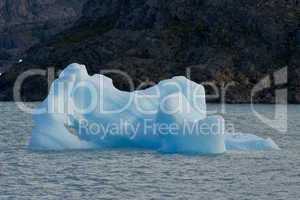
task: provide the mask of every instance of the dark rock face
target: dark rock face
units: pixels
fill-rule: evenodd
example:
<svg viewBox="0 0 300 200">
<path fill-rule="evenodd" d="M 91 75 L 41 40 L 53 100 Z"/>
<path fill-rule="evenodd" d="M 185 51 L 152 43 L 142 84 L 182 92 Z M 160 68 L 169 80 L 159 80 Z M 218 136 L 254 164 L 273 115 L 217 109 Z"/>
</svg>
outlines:
<svg viewBox="0 0 300 200">
<path fill-rule="evenodd" d="M 10 54 L 11 58 L 8 60 L 3 60 L 0 58 L 1 67 L 5 67 L 4 63 L 14 63 L 19 57 L 23 57 L 23 52 L 33 45 L 47 40 L 48 38 L 72 25 L 72 23 L 80 17 L 81 13 L 81 8 L 85 1 L 79 0 L 42 0 L 44 1 L 36 0 L 0 0 L 0 50 Z"/>
<path fill-rule="evenodd" d="M 226 94 L 226 101 L 232 103 L 244 103 L 250 101 L 251 90 L 260 79 L 284 67 L 288 66 L 289 77 L 287 86 L 289 90 L 289 102 L 300 103 L 299 66 L 300 62 L 299 37 L 299 1 L 280 1 L 242 0 L 238 1 L 230 0 L 221 1 L 217 0 L 117 0 L 88 0 L 84 5 L 81 18 L 76 21 L 70 28 L 45 40 L 26 51 L 26 57 L 23 63 L 16 65 L 0 79 L 0 99 L 11 99 L 11 86 L 18 74 L 30 68 L 43 68 L 54 67 L 59 70 L 70 63 L 77 62 L 86 64 L 90 73 L 98 73 L 102 69 L 121 69 L 133 77 L 136 86 L 145 80 L 158 81 L 176 75 L 185 75 L 187 69 L 191 69 L 193 80 L 197 82 L 212 81 L 219 87 L 235 83 Z M 33 85 L 41 85 L 41 92 L 32 94 L 32 87 L 29 83 L 24 89 L 24 99 L 29 100 L 40 100 L 47 94 L 45 83 L 41 83 L 41 78 L 30 80 Z M 255 98 L 255 102 L 274 103 L 274 85 L 270 88 L 262 91 Z M 122 89 L 128 89 L 126 83 L 119 78 L 115 85 Z M 15 45 L 8 42 L 7 46 Z"/>
</svg>

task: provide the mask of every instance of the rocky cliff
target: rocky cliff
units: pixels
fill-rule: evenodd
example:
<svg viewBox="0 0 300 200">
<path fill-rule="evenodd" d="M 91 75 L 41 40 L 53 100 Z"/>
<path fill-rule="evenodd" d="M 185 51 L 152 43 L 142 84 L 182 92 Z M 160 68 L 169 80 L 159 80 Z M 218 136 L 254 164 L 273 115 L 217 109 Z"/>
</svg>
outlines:
<svg viewBox="0 0 300 200">
<path fill-rule="evenodd" d="M 0 0 L 0 69 L 2 71 L 9 66 L 14 63 L 23 56 L 24 51 L 35 44 L 45 41 L 54 35 L 72 25 L 72 23 L 80 17 L 81 13 L 81 8 L 85 1 L 79 0 Z"/>
<path fill-rule="evenodd" d="M 249 102 L 251 90 L 260 79 L 282 68 L 287 66 L 289 74 L 288 83 L 282 87 L 289 87 L 289 102 L 295 103 L 300 102 L 300 85 L 298 80 L 300 75 L 299 65 L 300 61 L 299 45 L 300 41 L 299 18 L 299 3 L 295 0 L 280 1 L 272 0 L 263 1 L 259 0 L 167 0 L 163 1 L 157 0 L 88 0 L 84 5 L 82 16 L 68 29 L 45 40 L 26 51 L 26 56 L 23 63 L 14 66 L 0 79 L 1 99 L 11 99 L 11 87 L 18 74 L 32 67 L 45 69 L 49 67 L 61 68 L 72 62 L 87 64 L 90 74 L 97 73 L 102 69 L 122 69 L 133 77 L 136 85 L 146 80 L 157 81 L 176 75 L 184 75 L 187 68 L 192 68 L 192 79 L 198 82 L 213 81 L 218 87 L 235 81 L 235 85 L 227 92 L 226 101 L 233 103 Z M 28 81 L 23 88 L 24 100 L 39 100 L 45 96 L 47 87 L 41 76 Z M 258 102 L 270 103 L 274 102 L 274 86 L 269 89 L 263 91 L 254 99 Z M 122 89 L 127 89 L 127 84 L 119 78 L 115 85 Z"/>
</svg>

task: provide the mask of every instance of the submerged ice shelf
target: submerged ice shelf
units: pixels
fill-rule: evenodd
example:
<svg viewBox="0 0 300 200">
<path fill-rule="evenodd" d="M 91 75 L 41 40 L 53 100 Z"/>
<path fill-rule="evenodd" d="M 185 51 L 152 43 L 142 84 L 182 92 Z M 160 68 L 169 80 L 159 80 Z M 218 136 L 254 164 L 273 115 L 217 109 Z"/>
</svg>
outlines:
<svg viewBox="0 0 300 200">
<path fill-rule="evenodd" d="M 277 145 L 270 139 L 265 139 L 249 134 L 231 134 L 225 133 L 225 122 L 221 116 L 207 116 L 206 111 L 205 92 L 203 86 L 193 82 L 183 77 L 176 77 L 163 81 L 152 87 L 144 90 L 131 92 L 120 91 L 114 87 L 111 79 L 103 75 L 89 76 L 84 65 L 72 64 L 67 67 L 53 83 L 48 96 L 41 105 L 37 108 L 33 118 L 35 125 L 29 145 L 30 149 L 47 150 L 86 149 L 117 148 L 139 148 L 157 150 L 161 152 L 178 153 L 193 153 L 214 154 L 223 153 L 227 150 L 259 150 L 278 149 Z"/>
</svg>

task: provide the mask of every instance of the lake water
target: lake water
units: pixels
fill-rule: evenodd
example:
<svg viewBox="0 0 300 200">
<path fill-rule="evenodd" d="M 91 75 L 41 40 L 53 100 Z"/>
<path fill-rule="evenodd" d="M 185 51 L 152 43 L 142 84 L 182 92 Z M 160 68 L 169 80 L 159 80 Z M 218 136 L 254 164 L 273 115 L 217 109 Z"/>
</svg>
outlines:
<svg viewBox="0 0 300 200">
<path fill-rule="evenodd" d="M 0 199 L 120 199 L 210 199 L 214 200 L 227 199 L 250 199 L 269 200 L 281 199 L 288 200 L 300 198 L 300 106 L 294 105 L 288 105 L 288 132 L 283 134 L 265 125 L 252 113 L 249 105 L 226 105 L 226 112 L 224 116 L 226 121 L 234 124 L 237 131 L 256 134 L 265 137 L 271 137 L 280 147 L 281 151 L 247 152 L 228 152 L 222 155 L 214 156 L 199 156 L 167 155 L 149 151 L 128 150 L 104 151 L 31 152 L 26 146 L 30 137 L 32 126 L 31 116 L 17 109 L 14 103 L 0 103 Z M 266 116 L 271 116 L 274 110 L 272 105 L 258 105 L 254 108 Z M 211 104 L 208 109 L 221 111 L 220 105 Z"/>
</svg>

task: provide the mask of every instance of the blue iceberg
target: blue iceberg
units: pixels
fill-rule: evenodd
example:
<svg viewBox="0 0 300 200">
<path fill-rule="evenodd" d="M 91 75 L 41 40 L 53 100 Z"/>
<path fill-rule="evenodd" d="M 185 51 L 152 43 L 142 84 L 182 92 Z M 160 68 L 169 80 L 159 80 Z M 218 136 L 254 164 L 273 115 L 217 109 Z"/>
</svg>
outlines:
<svg viewBox="0 0 300 200">
<path fill-rule="evenodd" d="M 225 123 L 222 116 L 207 116 L 206 112 L 205 91 L 203 86 L 191 81 L 184 77 L 175 77 L 171 79 L 162 81 L 158 84 L 145 90 L 131 92 L 121 91 L 115 88 L 111 79 L 103 75 L 98 74 L 89 76 L 84 65 L 71 64 L 61 73 L 58 79 L 53 82 L 47 98 L 36 108 L 33 118 L 35 125 L 29 145 L 29 149 L 44 150 L 104 149 L 113 148 L 136 148 L 153 150 L 169 153 L 223 154 L 226 150 L 255 150 L 278 149 L 277 145 L 270 139 L 265 139 L 249 134 L 240 134 L 234 135 L 225 133 Z"/>
</svg>

